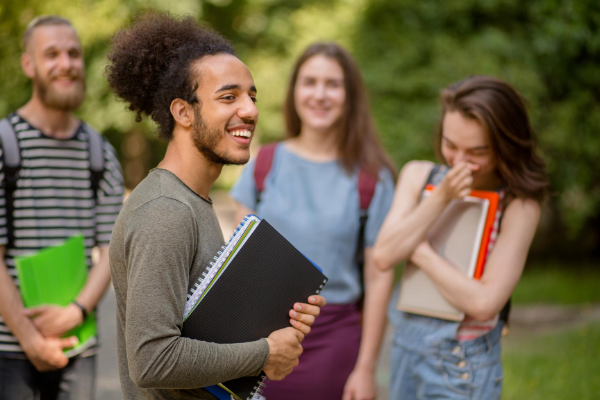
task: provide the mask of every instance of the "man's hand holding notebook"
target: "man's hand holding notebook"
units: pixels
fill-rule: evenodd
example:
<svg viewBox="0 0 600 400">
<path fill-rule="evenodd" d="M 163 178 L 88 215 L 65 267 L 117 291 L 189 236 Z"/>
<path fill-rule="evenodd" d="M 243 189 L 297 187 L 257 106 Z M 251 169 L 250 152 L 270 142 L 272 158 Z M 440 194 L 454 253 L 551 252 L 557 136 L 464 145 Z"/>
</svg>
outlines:
<svg viewBox="0 0 600 400">
<path fill-rule="evenodd" d="M 320 308 L 326 304 L 325 299 L 321 296 L 310 296 L 309 301 L 313 304 L 297 303 L 294 306 L 294 310 L 290 310 L 290 323 L 296 328 L 285 328 L 275 331 L 266 339 L 269 345 L 270 351 L 268 360 L 263 370 L 270 380 L 281 380 L 291 373 L 294 367 L 298 365 L 298 359 L 303 350 L 301 344 L 305 335 L 309 333 L 312 325 L 320 312 Z"/>
</svg>

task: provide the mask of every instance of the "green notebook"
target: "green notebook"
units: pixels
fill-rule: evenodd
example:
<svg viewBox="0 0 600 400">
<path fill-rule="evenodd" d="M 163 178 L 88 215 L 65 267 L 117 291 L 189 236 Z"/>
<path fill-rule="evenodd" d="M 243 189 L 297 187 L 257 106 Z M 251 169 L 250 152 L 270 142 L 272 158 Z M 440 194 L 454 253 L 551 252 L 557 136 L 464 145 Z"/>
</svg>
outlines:
<svg viewBox="0 0 600 400">
<path fill-rule="evenodd" d="M 29 255 L 16 257 L 15 261 L 24 307 L 30 307 L 49 304 L 65 306 L 74 300 L 86 282 L 88 272 L 85 256 L 84 236 L 76 235 L 57 245 L 43 249 L 36 253 Z M 96 335 L 97 329 L 94 311 L 88 315 L 83 324 L 67 332 L 64 336 L 78 336 L 79 344 L 73 348 L 65 350 L 66 357 L 71 357 L 80 353 L 96 343 Z"/>
</svg>

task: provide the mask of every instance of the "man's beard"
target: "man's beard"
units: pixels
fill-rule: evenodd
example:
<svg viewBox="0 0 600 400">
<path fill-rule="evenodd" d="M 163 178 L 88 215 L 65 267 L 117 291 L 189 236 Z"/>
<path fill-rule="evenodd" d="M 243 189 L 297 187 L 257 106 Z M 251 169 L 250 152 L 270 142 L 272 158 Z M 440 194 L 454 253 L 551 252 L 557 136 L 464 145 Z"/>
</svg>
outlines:
<svg viewBox="0 0 600 400">
<path fill-rule="evenodd" d="M 202 154 L 211 162 L 224 165 L 241 165 L 248 162 L 248 157 L 241 158 L 236 158 L 228 152 L 218 154 L 215 150 L 220 140 L 224 139 L 223 136 L 227 134 L 217 128 L 208 128 L 201 115 L 201 105 L 193 106 L 195 119 L 192 131 L 192 139 L 194 144 L 198 151 Z"/>
<path fill-rule="evenodd" d="M 81 104 L 85 97 L 85 81 L 84 76 L 72 74 L 71 76 L 74 80 L 74 87 L 70 90 L 60 91 L 50 84 L 52 77 L 46 80 L 40 76 L 36 70 L 33 80 L 34 86 L 40 100 L 46 107 L 56 109 L 63 111 L 75 111 Z"/>
</svg>

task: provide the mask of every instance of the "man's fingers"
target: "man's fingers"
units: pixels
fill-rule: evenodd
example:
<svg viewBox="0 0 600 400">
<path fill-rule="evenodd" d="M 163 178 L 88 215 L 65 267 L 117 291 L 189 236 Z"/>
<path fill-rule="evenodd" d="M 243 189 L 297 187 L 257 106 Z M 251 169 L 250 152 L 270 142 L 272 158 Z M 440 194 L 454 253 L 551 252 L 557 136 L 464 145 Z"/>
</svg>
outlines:
<svg viewBox="0 0 600 400">
<path fill-rule="evenodd" d="M 296 329 L 293 330 L 293 331 L 299 343 L 301 343 L 304 339 L 305 335 L 300 330 Z"/>
<path fill-rule="evenodd" d="M 309 334 L 311 330 L 310 326 L 301 322 L 297 321 L 293 319 L 290 319 L 290 322 L 292 326 L 298 330 L 299 330 L 305 335 Z"/>
<path fill-rule="evenodd" d="M 313 296 L 310 296 L 308 300 L 309 303 L 319 307 L 322 307 L 326 305 L 326 300 L 323 296 L 317 295 Z"/>
<path fill-rule="evenodd" d="M 352 400 L 352 395 L 351 390 L 345 389 L 344 391 L 342 400 Z"/>
<path fill-rule="evenodd" d="M 304 303 L 295 303 L 294 306 L 293 310 L 299 313 L 315 316 L 315 317 L 319 315 L 320 313 L 320 307 L 319 307 L 315 305 L 311 305 Z"/>
<path fill-rule="evenodd" d="M 64 368 L 68 363 L 68 358 L 66 357 L 62 357 L 53 364 L 57 367 L 58 367 L 58 369 Z"/>
<path fill-rule="evenodd" d="M 307 313 L 299 312 L 298 312 L 294 310 L 290 310 L 289 315 L 292 318 L 296 320 L 304 323 L 310 326 L 312 326 L 314 323 L 316 317 L 313 315 Z"/>
<path fill-rule="evenodd" d="M 36 318 L 32 320 L 33 323 L 37 330 L 39 331 L 42 324 L 41 323 L 39 319 L 40 318 Z"/>
<path fill-rule="evenodd" d="M 34 325 L 38 330 L 42 327 L 47 325 L 48 324 L 47 317 L 46 319 L 43 315 L 32 319 L 32 321 Z"/>
<path fill-rule="evenodd" d="M 76 346 L 78 343 L 78 339 L 76 336 L 72 336 L 67 338 L 58 339 L 60 348 L 63 349 L 70 348 Z"/>
<path fill-rule="evenodd" d="M 37 307 L 33 307 L 24 309 L 24 313 L 29 317 L 33 317 L 42 313 L 47 310 L 47 306 L 39 306 Z"/>
</svg>

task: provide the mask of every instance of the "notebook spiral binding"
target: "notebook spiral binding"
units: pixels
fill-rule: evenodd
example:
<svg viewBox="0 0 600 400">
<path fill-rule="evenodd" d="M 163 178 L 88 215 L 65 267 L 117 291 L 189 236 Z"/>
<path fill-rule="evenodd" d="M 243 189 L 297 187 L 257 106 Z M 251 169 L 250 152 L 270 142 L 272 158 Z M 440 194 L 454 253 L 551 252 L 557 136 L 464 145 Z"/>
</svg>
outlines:
<svg viewBox="0 0 600 400">
<path fill-rule="evenodd" d="M 263 373 L 262 377 L 255 387 L 254 385 L 254 390 L 246 400 L 254 400 L 261 399 L 262 395 L 263 395 L 263 391 L 266 386 L 266 384 L 269 380 L 267 376 Z"/>
<path fill-rule="evenodd" d="M 260 222 L 259 218 L 253 215 L 247 215 L 239 224 L 226 243 L 217 254 L 202 271 L 200 276 L 188 293 L 184 313 L 184 320 L 188 317 L 195 307 L 199 299 L 206 291 L 215 277 L 219 274 L 220 268 L 215 268 L 215 265 L 221 266 L 234 250 L 239 239 L 245 232 L 246 225 L 253 221 Z"/>
</svg>

